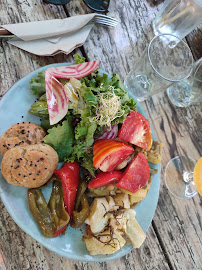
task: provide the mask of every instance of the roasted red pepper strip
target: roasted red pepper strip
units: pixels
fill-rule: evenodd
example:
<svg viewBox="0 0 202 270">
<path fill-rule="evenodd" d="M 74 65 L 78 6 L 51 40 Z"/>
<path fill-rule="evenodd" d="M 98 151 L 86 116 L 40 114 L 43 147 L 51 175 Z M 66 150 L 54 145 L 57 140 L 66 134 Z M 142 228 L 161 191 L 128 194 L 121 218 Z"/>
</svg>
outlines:
<svg viewBox="0 0 202 270">
<path fill-rule="evenodd" d="M 59 176 L 61 178 L 63 189 L 64 202 L 65 208 L 71 218 L 71 216 L 74 208 L 75 200 L 76 196 L 79 182 L 80 170 L 80 166 L 75 160 L 73 163 L 69 162 L 64 163 L 64 164 L 61 169 L 56 170 L 54 173 L 54 174 Z"/>
<path fill-rule="evenodd" d="M 115 171 L 107 172 L 101 172 L 97 174 L 95 178 L 94 177 L 88 185 L 88 187 L 89 189 L 94 188 L 99 188 L 117 181 L 120 180 L 123 174 L 121 171 L 113 170 Z"/>
</svg>

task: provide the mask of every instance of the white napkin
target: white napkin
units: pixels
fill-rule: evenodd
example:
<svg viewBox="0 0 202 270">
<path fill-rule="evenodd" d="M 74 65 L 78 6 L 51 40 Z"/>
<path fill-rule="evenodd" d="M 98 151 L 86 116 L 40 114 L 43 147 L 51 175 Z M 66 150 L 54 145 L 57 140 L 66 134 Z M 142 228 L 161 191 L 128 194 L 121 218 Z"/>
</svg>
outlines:
<svg viewBox="0 0 202 270">
<path fill-rule="evenodd" d="M 9 40 L 8 43 L 13 45 L 19 48 L 34 54 L 42 56 L 52 56 L 62 52 L 68 54 L 76 48 L 80 46 L 84 43 L 88 36 L 94 24 L 90 22 L 96 14 L 92 14 L 80 15 L 68 18 L 34 22 L 24 23 L 5 25 L 0 25 L 5 29 L 14 34 L 16 37 Z"/>
</svg>

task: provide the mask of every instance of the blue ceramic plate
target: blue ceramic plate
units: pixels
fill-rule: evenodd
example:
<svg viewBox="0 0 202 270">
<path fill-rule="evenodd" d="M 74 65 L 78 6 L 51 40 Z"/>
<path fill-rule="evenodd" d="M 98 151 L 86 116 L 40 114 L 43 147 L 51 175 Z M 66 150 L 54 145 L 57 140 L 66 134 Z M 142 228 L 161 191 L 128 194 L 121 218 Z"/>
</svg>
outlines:
<svg viewBox="0 0 202 270">
<path fill-rule="evenodd" d="M 20 187 L 18 187 L 8 184 L 0 173 L 0 192 L 1 198 L 11 216 L 18 226 L 24 231 L 48 249 L 62 256 L 75 260 L 99 262 L 103 261 L 107 261 L 119 258 L 127 254 L 132 249 L 132 245 L 125 245 L 122 249 L 122 251 L 118 251 L 111 255 L 102 255 L 90 256 L 82 240 L 84 229 L 73 229 L 69 225 L 65 236 L 60 236 L 56 238 L 48 238 L 43 236 L 32 216 L 28 208 L 27 189 Z M 36 99 L 31 93 L 29 89 L 29 82 L 32 78 L 36 78 L 39 71 L 45 70 L 47 66 L 45 66 L 31 73 L 16 83 L 6 94 L 2 99 L 0 103 L 0 135 L 8 129 L 12 125 L 18 122 L 25 121 L 29 121 L 40 125 L 39 118 L 27 113 L 31 105 Z M 148 230 L 156 209 L 159 194 L 160 178 L 160 165 L 151 165 L 155 168 L 159 170 L 158 174 L 154 175 L 151 187 L 147 196 L 136 208 L 137 215 L 136 216 L 137 220 L 145 233 Z M 48 201 L 51 191 L 51 186 L 49 186 L 43 190 L 44 194 Z M 140 104 L 137 104 L 138 111 L 146 117 L 146 116 Z M 67 65 L 66 63 L 50 65 L 48 67 Z M 153 133 L 153 138 L 155 139 L 154 131 Z M 0 163 L 2 159 L 0 156 Z"/>
</svg>

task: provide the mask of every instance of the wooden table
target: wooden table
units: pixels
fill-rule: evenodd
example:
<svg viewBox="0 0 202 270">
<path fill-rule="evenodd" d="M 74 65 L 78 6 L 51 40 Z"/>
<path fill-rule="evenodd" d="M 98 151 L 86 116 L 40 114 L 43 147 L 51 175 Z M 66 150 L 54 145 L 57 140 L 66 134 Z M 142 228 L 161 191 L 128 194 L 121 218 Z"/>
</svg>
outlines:
<svg viewBox="0 0 202 270">
<path fill-rule="evenodd" d="M 1 201 L 0 202 L 0 270 L 56 269 L 58 270 L 89 269 L 122 269 L 133 270 L 146 269 L 166 269 L 198 270 L 202 269 L 202 260 L 201 209 L 202 201 L 199 195 L 189 200 L 182 200 L 174 198 L 168 191 L 164 182 L 164 170 L 167 163 L 174 156 L 180 154 L 188 155 L 197 160 L 202 154 L 201 125 L 201 108 L 200 104 L 184 108 L 177 108 L 169 102 L 166 94 L 163 92 L 141 103 L 147 114 L 158 138 L 164 144 L 163 153 L 161 183 L 159 201 L 152 223 L 147 233 L 147 237 L 141 248 L 132 251 L 120 259 L 106 263 L 89 263 L 75 261 L 61 257 L 45 248 L 20 229 L 12 219 Z M 72 56 L 75 52 L 82 54 L 89 60 L 98 59 L 100 63 L 100 68 L 110 73 L 117 72 L 123 79 L 131 69 L 135 61 L 145 48 L 153 36 L 151 23 L 162 4 L 154 5 L 148 0 L 121 0 L 117 1 L 111 0 L 109 14 L 117 18 L 122 22 L 114 29 L 99 27 L 94 27 L 84 45 L 67 56 L 62 54 L 52 57 L 40 57 L 27 53 L 8 44 L 2 38 L 0 50 L 0 61 L 1 65 L 0 74 L 0 97 L 4 95 L 13 84 L 30 72 L 42 66 L 52 63 L 73 61 Z M 81 14 L 90 13 L 81 0 L 75 0 L 64 6 L 58 6 L 43 4 L 41 0 L 0 0 L 0 24 L 5 24 L 66 17 Z M 200 27 L 186 38 L 196 60 L 202 56 L 202 34 Z"/>
</svg>

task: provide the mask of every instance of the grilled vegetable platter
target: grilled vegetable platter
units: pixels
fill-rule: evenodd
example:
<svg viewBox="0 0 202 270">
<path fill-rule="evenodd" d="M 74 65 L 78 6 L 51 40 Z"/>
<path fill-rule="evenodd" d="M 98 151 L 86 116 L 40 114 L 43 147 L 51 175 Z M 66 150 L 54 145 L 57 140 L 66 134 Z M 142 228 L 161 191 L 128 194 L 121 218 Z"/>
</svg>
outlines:
<svg viewBox="0 0 202 270">
<path fill-rule="evenodd" d="M 23 218 L 25 223 L 29 224 L 31 218 L 31 225 L 40 237 L 32 234 L 29 229 L 28 233 L 48 248 L 64 256 L 75 259 L 98 261 L 104 261 L 125 255 L 131 248 L 139 248 L 143 243 L 146 237 L 144 230 L 138 222 L 139 216 L 138 211 L 149 196 L 154 204 L 148 202 L 148 209 L 150 222 L 155 209 L 158 197 L 159 181 L 159 165 L 153 165 L 161 163 L 161 152 L 162 144 L 154 139 L 149 121 L 138 104 L 129 96 L 122 83 L 118 74 L 111 76 L 99 70 L 99 61 L 86 62 L 80 55 L 75 55 L 75 63 L 71 65 L 56 65 L 45 68 L 31 79 L 31 74 L 26 78 L 27 96 L 26 107 L 17 113 L 16 118 L 23 112 L 23 121 L 29 120 L 40 125 L 47 132 L 40 143 L 51 147 L 58 154 L 59 167 L 52 172 L 45 184 L 38 186 L 35 179 L 36 187 L 31 186 L 26 189 L 19 184 L 13 186 L 1 181 L 2 199 L 15 221 L 26 231 L 18 212 L 14 213 L 13 194 L 20 207 L 24 208 L 26 203 L 26 212 Z M 53 247 L 55 242 L 57 247 L 60 241 L 62 247 L 60 251 Z M 82 256 L 75 254 L 78 248 L 82 249 Z M 9 153 L 13 149 L 5 143 Z M 43 158 L 39 158 L 39 163 L 43 165 Z M 22 145 L 13 145 L 21 149 Z M 26 151 L 31 146 L 24 146 Z M 20 195 L 16 199 L 16 191 Z M 7 121 L 11 124 L 16 124 L 12 121 Z M 5 105 L 5 101 L 2 106 L 1 111 Z M 10 127 L 6 122 L 5 127 Z M 32 102 L 35 95 L 36 100 Z"/>
</svg>

